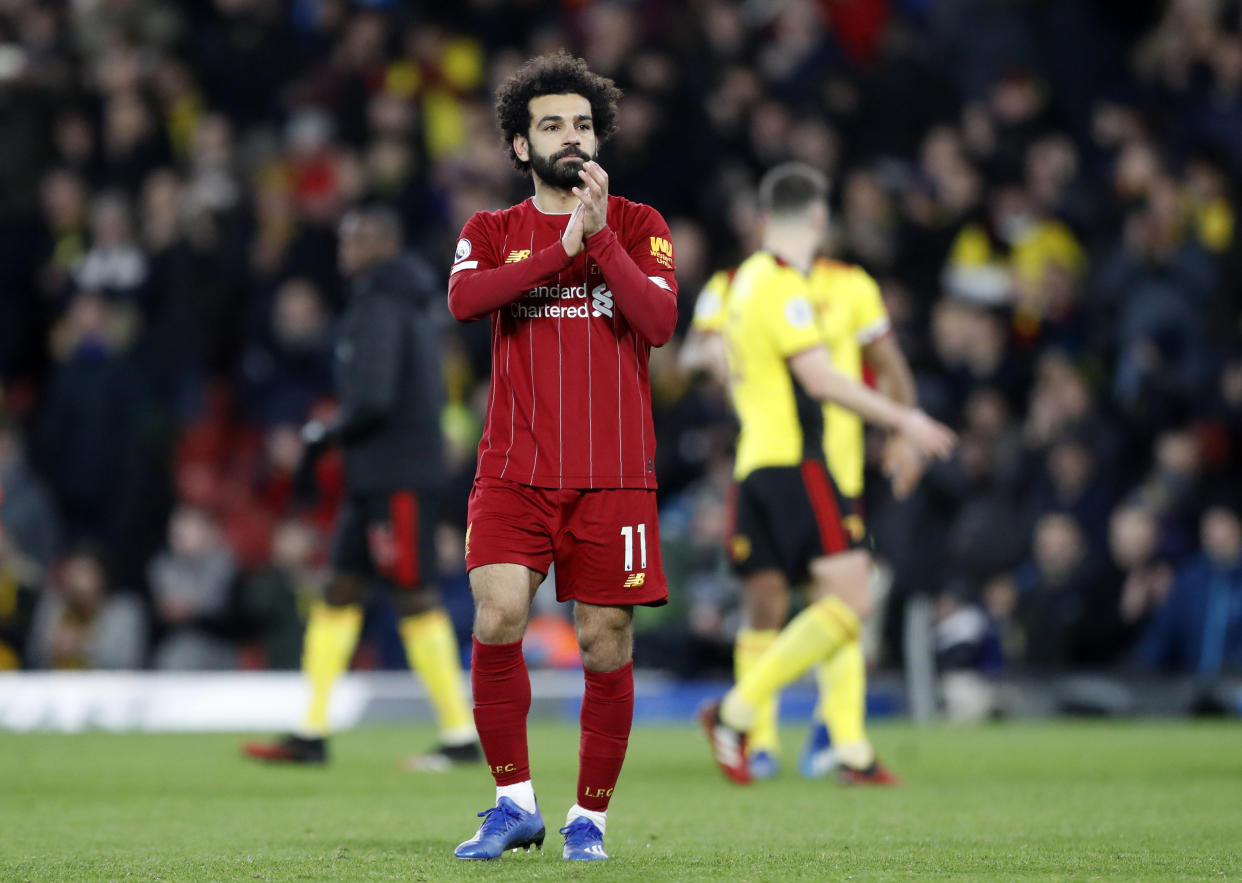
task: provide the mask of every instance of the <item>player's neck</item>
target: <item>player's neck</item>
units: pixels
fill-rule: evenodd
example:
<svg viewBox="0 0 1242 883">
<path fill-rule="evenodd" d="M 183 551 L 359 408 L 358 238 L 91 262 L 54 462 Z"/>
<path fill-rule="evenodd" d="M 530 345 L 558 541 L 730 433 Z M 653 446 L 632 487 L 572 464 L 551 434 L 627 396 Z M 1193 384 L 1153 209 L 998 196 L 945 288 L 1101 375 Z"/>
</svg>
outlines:
<svg viewBox="0 0 1242 883">
<path fill-rule="evenodd" d="M 578 198 L 569 190 L 563 190 L 550 185 L 533 175 L 535 190 L 533 201 L 535 208 L 544 214 L 570 214 L 578 206 Z"/>
<path fill-rule="evenodd" d="M 762 249 L 776 256 L 805 275 L 809 273 L 818 247 L 816 240 L 792 231 L 772 231 L 763 237 Z"/>
</svg>

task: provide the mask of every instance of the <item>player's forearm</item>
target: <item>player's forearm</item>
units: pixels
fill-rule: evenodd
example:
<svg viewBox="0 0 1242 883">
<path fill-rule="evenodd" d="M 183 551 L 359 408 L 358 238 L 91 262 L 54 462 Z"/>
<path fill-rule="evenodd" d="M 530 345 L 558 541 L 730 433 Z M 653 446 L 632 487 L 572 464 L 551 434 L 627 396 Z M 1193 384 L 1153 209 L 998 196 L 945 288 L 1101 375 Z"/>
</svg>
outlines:
<svg viewBox="0 0 1242 883">
<path fill-rule="evenodd" d="M 878 389 L 890 399 L 900 404 L 912 407 L 917 406 L 917 394 L 912 374 L 907 372 L 903 374 L 891 374 L 877 373 L 877 379 Z"/>
<path fill-rule="evenodd" d="M 529 290 L 570 265 L 572 261 L 559 240 L 525 260 L 481 270 L 468 266 L 468 261 L 456 265 L 449 276 L 448 303 L 451 314 L 459 321 L 471 321 L 485 317 L 501 307 L 525 295 Z"/>
<path fill-rule="evenodd" d="M 907 407 L 850 379 L 834 370 L 821 379 L 821 400 L 831 401 L 857 414 L 867 421 L 891 430 L 900 430 L 901 420 L 908 411 Z"/>
<path fill-rule="evenodd" d="M 611 228 L 606 226 L 587 240 L 587 251 L 599 266 L 612 294 L 616 307 L 639 336 L 652 346 L 661 346 L 668 342 L 676 328 L 677 316 L 676 292 L 657 284 L 640 269 L 618 240 Z"/>
<path fill-rule="evenodd" d="M 868 347 L 864 352 L 865 358 L 875 372 L 878 389 L 889 398 L 900 404 L 912 407 L 917 406 L 917 392 L 913 375 L 905 358 L 890 336 Z"/>
<path fill-rule="evenodd" d="M 794 375 L 807 394 L 819 401 L 832 402 L 857 414 L 869 422 L 890 429 L 899 429 L 909 409 L 852 380 L 836 370 L 826 349 L 820 345 L 790 357 L 789 364 Z"/>
</svg>

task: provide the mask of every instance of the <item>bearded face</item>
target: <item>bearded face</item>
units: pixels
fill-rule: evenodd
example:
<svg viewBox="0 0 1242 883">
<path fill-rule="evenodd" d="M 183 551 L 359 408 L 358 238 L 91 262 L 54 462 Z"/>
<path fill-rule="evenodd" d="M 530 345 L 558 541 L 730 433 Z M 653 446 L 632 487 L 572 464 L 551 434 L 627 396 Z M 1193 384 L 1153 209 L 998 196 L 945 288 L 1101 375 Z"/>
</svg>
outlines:
<svg viewBox="0 0 1242 883">
<path fill-rule="evenodd" d="M 579 185 L 581 181 L 579 174 L 584 164 L 593 158 L 584 149 L 571 145 L 565 147 L 549 156 L 541 155 L 532 143 L 530 151 L 530 162 L 532 170 L 542 181 L 551 186 L 563 190 L 568 190 Z"/>
</svg>

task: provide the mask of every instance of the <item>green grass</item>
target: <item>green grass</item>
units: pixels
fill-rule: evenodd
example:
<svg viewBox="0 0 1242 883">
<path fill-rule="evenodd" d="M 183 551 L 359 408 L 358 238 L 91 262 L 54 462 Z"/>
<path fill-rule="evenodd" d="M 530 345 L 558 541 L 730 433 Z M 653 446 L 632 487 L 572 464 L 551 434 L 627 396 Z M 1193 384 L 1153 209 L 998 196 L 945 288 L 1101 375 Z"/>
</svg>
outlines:
<svg viewBox="0 0 1242 883">
<path fill-rule="evenodd" d="M 690 727 L 636 729 L 610 820 L 607 844 L 613 862 L 584 866 L 560 861 L 558 828 L 573 795 L 577 734 L 569 724 L 535 723 L 531 728 L 532 760 L 549 834 L 545 853 L 509 854 L 497 862 L 463 863 L 451 858 L 452 848 L 475 830 L 475 812 L 491 804 L 491 782 L 481 767 L 434 776 L 398 773 L 395 759 L 431 740 L 424 728 L 383 728 L 344 733 L 335 738 L 333 763 L 325 769 L 265 768 L 241 761 L 236 738 L 228 735 L 0 735 L 0 880 L 608 880 L 613 881 L 895 879 L 1096 879 L 1239 878 L 1242 874 L 1242 728 L 1237 724 L 1021 724 L 969 729 L 876 726 L 873 735 L 884 757 L 907 781 L 899 790 L 853 790 L 798 779 L 794 771 L 746 790 L 727 785 L 709 763 L 705 744 Z M 785 733 L 787 766 L 793 762 L 800 733 L 790 726 Z"/>
</svg>

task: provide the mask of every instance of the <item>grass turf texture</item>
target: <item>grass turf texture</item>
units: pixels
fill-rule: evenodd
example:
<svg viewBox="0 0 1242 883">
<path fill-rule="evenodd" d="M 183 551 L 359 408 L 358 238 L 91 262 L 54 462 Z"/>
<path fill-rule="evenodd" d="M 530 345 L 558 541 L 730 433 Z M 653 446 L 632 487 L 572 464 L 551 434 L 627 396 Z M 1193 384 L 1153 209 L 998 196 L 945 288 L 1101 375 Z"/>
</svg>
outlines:
<svg viewBox="0 0 1242 883">
<path fill-rule="evenodd" d="M 450 855 L 455 844 L 471 835 L 493 792 L 484 767 L 422 775 L 396 771 L 395 760 L 433 739 L 427 728 L 365 729 L 336 736 L 327 768 L 272 768 L 245 762 L 237 754 L 238 737 L 227 735 L 0 735 L 0 880 L 336 880 L 475 881 L 607 879 L 611 881 L 894 879 L 1121 879 L 1232 878 L 1242 876 L 1242 728 L 1237 724 L 1026 724 L 967 729 L 876 726 L 873 734 L 885 760 L 907 781 L 899 790 L 850 789 L 799 779 L 792 768 L 802 728 L 786 727 L 784 776 L 743 789 L 727 784 L 710 763 L 702 736 L 690 727 L 637 729 L 612 809 L 606 845 L 614 861 L 591 866 L 561 861 L 559 834 L 575 783 L 577 736 L 569 724 L 538 722 L 531 726 L 532 762 L 548 832 L 544 853 L 509 853 L 495 862 L 460 862 Z"/>
</svg>

